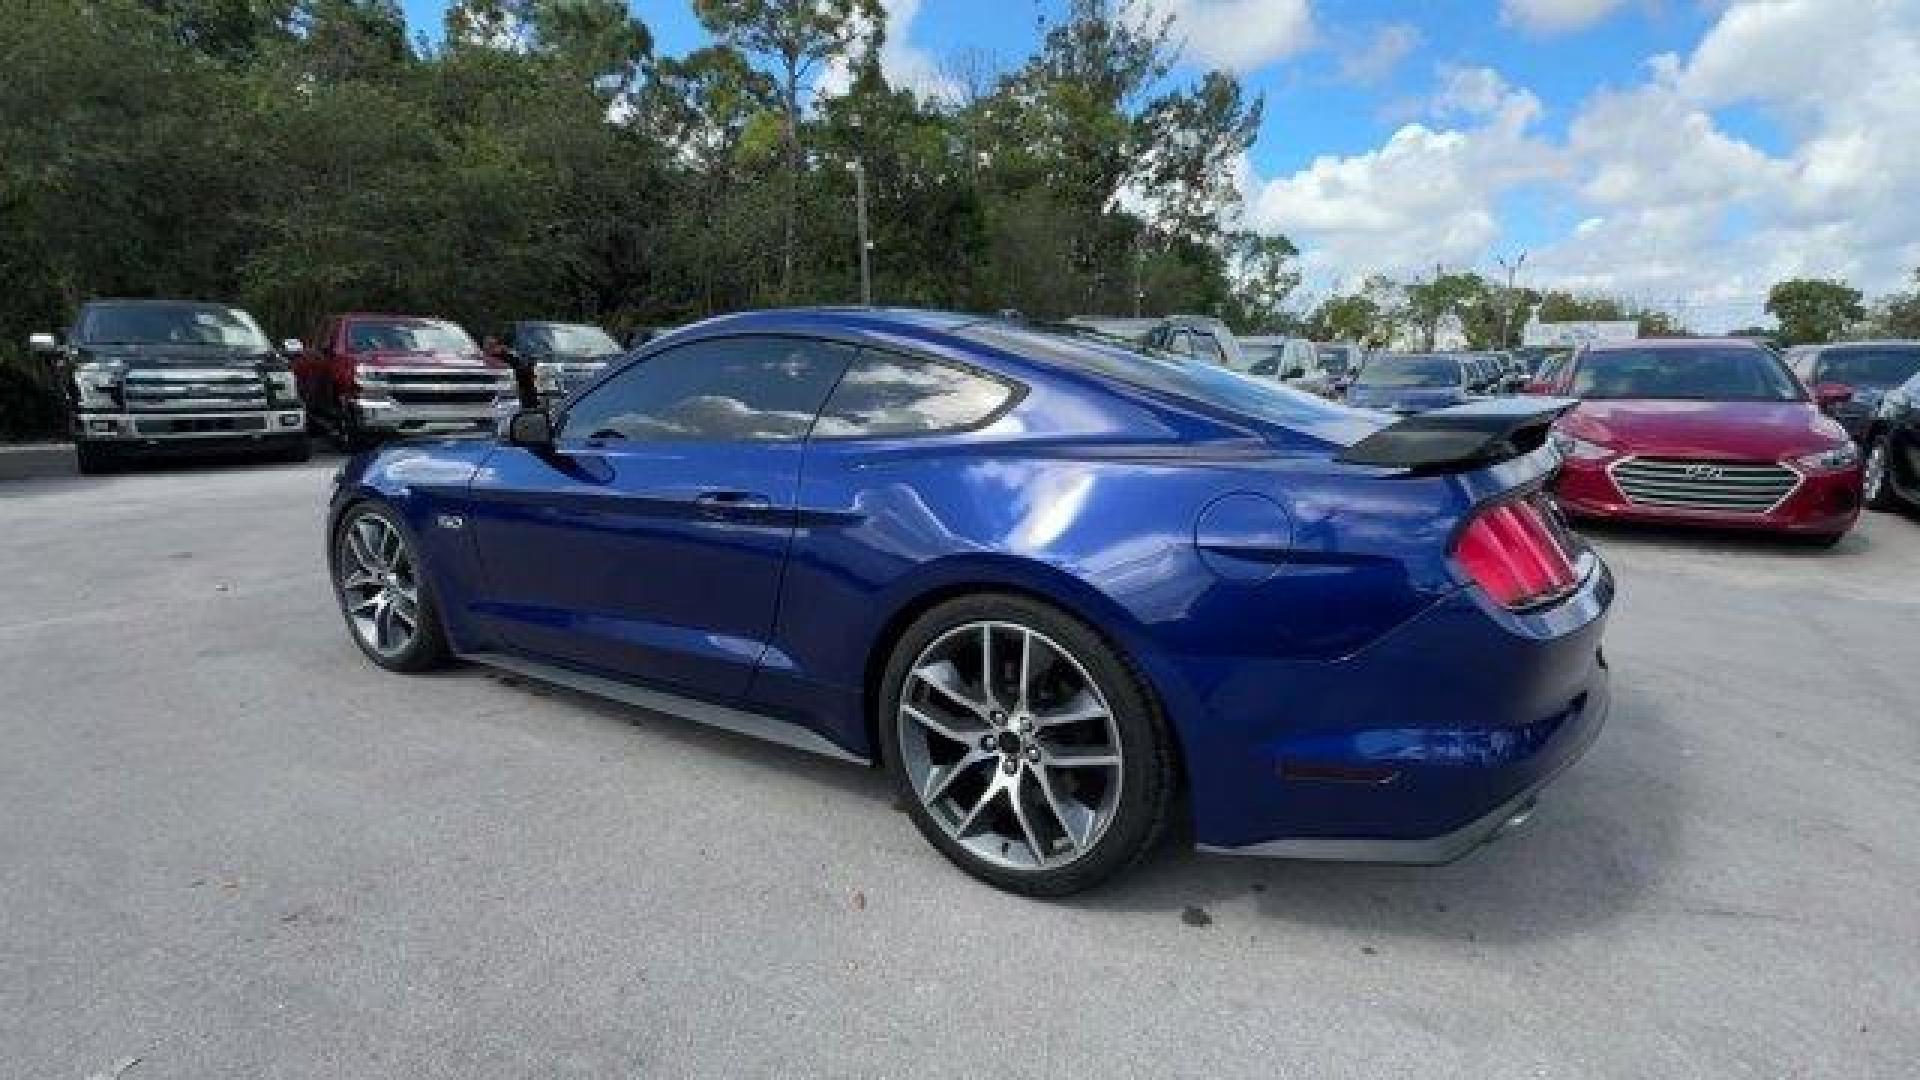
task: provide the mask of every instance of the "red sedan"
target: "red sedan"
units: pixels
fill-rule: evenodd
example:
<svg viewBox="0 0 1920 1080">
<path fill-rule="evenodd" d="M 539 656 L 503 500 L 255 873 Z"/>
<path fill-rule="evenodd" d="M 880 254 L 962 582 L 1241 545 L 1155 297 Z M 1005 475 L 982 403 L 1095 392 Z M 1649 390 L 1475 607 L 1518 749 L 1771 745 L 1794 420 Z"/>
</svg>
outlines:
<svg viewBox="0 0 1920 1080">
<path fill-rule="evenodd" d="M 1554 489 L 1569 516 L 1773 531 L 1830 544 L 1841 539 L 1860 512 L 1862 482 L 1859 453 L 1840 424 L 1823 414 L 1802 385 L 1770 350 L 1755 344 L 1722 340 L 1674 339 L 1596 344 L 1583 349 L 1531 389 L 1579 399 L 1580 404 L 1557 421 L 1554 438 L 1565 460 Z"/>
</svg>

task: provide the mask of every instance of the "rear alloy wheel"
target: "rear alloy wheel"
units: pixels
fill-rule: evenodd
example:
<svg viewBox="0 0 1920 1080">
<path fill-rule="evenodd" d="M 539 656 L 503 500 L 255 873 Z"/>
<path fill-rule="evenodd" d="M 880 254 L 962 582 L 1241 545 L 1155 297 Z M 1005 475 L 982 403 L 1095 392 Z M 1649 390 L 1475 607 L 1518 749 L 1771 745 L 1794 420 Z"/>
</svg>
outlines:
<svg viewBox="0 0 1920 1080">
<path fill-rule="evenodd" d="M 407 537 L 389 511 L 366 504 L 347 513 L 336 532 L 333 558 L 335 587 L 340 606 L 357 644 L 375 663 L 395 671 L 420 671 L 440 665 L 449 655 L 431 590 Z"/>
<path fill-rule="evenodd" d="M 1863 499 L 1869 508 L 1878 511 L 1893 511 L 1899 509 L 1899 500 L 1888 475 L 1890 466 L 1886 437 L 1881 437 L 1873 441 L 1869 449 L 1863 476 Z"/>
<path fill-rule="evenodd" d="M 897 645 L 885 685 L 889 712 L 882 725 L 890 767 L 921 832 L 960 867 L 994 885 L 1028 895 L 1062 895 L 1090 887 L 1145 855 L 1170 816 L 1173 786 L 1172 751 L 1162 722 L 1134 672 L 1096 633 L 1053 609 L 1018 596 L 980 596 L 948 602 L 917 621 Z"/>
</svg>

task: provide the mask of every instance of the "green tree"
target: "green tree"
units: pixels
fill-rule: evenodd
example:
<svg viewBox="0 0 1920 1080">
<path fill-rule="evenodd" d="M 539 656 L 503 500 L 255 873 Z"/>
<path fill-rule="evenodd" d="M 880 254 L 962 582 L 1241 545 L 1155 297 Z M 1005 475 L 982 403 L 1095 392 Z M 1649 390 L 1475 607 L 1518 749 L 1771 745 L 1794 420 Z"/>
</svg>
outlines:
<svg viewBox="0 0 1920 1080">
<path fill-rule="evenodd" d="M 1437 271 L 1434 277 L 1406 286 L 1408 321 L 1420 336 L 1425 350 L 1434 348 L 1439 324 L 1449 313 L 1459 318 L 1473 348 L 1483 348 L 1491 342 L 1498 318 L 1492 291 L 1484 278 L 1472 272 L 1446 273 Z"/>
<path fill-rule="evenodd" d="M 1770 289 L 1765 310 L 1779 321 L 1781 341 L 1787 345 L 1828 342 L 1841 337 L 1853 323 L 1865 317 L 1861 291 L 1837 280 L 1793 279 L 1777 283 Z"/>
<path fill-rule="evenodd" d="M 1874 334 L 1879 337 L 1912 339 L 1920 338 L 1920 269 L 1915 269 L 1913 276 L 1914 287 L 1911 291 L 1893 293 L 1881 299 L 1875 306 L 1872 314 Z"/>
<path fill-rule="evenodd" d="M 831 59 L 851 60 L 856 43 L 870 34 L 876 47 L 884 26 L 884 14 L 877 0 L 695 0 L 695 11 L 703 26 L 716 38 L 745 53 L 766 59 L 774 65 L 781 118 L 787 192 L 783 225 L 780 290 L 784 298 L 793 291 L 803 154 L 801 132 L 803 103 L 821 67 Z"/>
<path fill-rule="evenodd" d="M 1297 247 L 1285 236 L 1238 232 L 1228 236 L 1225 241 L 1234 284 L 1226 319 L 1245 333 L 1283 333 L 1295 328 L 1300 320 L 1287 309 L 1290 297 L 1301 281 Z"/>
</svg>

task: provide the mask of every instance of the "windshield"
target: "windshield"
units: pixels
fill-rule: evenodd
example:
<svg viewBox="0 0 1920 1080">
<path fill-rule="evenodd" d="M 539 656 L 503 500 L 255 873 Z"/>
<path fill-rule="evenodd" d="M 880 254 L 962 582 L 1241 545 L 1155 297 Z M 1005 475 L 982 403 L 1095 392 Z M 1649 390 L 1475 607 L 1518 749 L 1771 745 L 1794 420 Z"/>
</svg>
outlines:
<svg viewBox="0 0 1920 1080">
<path fill-rule="evenodd" d="M 356 353 L 381 351 L 388 352 L 474 352 L 478 349 L 465 331 L 456 324 L 442 320 L 408 319 L 376 320 L 356 320 L 348 324 L 349 350 Z"/>
<path fill-rule="evenodd" d="M 1361 371 L 1356 380 L 1356 385 L 1391 387 L 1453 387 L 1459 385 L 1461 378 L 1460 362 L 1451 357 L 1439 356 L 1405 355 L 1407 356 L 1378 356 Z"/>
<path fill-rule="evenodd" d="M 89 344 L 192 345 L 258 352 L 270 351 L 268 340 L 250 316 L 242 310 L 211 305 L 124 304 L 116 305 L 89 305 L 84 311 L 77 337 Z"/>
<path fill-rule="evenodd" d="M 1769 351 L 1753 347 L 1730 348 L 1644 349 L 1612 349 L 1590 352 L 1578 361 L 1571 389 L 1573 397 L 1601 399 L 1730 400 L 1786 401 L 1799 400 L 1804 396 L 1784 366 Z"/>
<path fill-rule="evenodd" d="M 1899 385 L 1920 371 L 1920 347 L 1901 348 L 1849 349 L 1825 353 L 1817 367 L 1814 383 L 1827 382 L 1884 389 Z"/>
<path fill-rule="evenodd" d="M 621 351 L 616 341 L 600 327 L 580 324 L 536 323 L 524 326 L 525 347 L 532 351 L 568 356 L 603 356 Z"/>
</svg>

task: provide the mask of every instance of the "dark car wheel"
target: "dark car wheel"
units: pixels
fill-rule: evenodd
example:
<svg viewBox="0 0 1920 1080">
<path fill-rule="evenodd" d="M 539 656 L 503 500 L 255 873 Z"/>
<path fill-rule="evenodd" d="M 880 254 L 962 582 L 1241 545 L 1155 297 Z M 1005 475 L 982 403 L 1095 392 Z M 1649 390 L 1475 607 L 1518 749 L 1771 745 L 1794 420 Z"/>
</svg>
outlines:
<svg viewBox="0 0 1920 1080">
<path fill-rule="evenodd" d="M 1172 739 L 1151 695 L 1129 663 L 1090 627 L 1048 605 L 1010 594 L 979 594 L 945 602 L 914 622 L 895 645 L 882 683 L 880 733 L 887 766 L 918 828 L 950 861 L 996 887 L 1031 896 L 1061 896 L 1089 888 L 1140 860 L 1160 837 L 1173 810 L 1176 769 Z"/>
<path fill-rule="evenodd" d="M 1901 501 L 1889 477 L 1891 464 L 1885 436 L 1872 440 L 1869 447 L 1863 478 L 1863 496 L 1866 506 L 1873 510 L 1887 512 L 1899 510 Z"/>
<path fill-rule="evenodd" d="M 344 453 L 353 454 L 367 447 L 368 441 L 360 430 L 358 422 L 350 407 L 342 405 L 336 413 L 333 422 L 331 434 L 334 447 Z"/>
<path fill-rule="evenodd" d="M 391 671 L 424 671 L 446 662 L 449 652 L 433 593 L 411 541 L 392 511 L 374 504 L 361 504 L 344 514 L 335 532 L 332 547 L 333 580 L 338 601 L 353 638 L 370 660 Z"/>
</svg>

